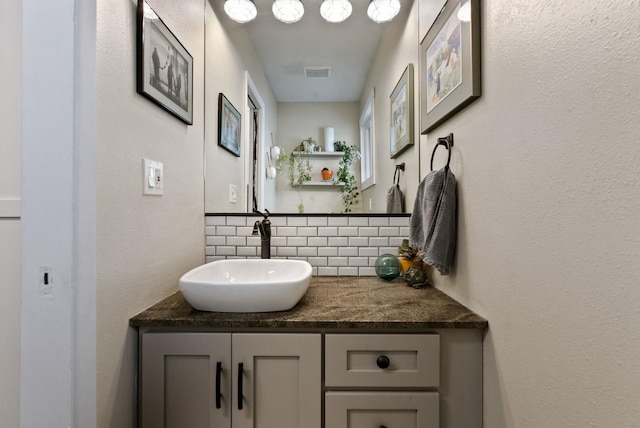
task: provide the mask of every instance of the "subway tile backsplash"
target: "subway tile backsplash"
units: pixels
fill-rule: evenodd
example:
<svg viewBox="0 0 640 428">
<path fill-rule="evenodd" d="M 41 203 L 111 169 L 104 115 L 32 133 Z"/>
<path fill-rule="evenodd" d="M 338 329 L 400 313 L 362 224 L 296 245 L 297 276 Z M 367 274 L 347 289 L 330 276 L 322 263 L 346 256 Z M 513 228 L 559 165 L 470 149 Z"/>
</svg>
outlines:
<svg viewBox="0 0 640 428">
<path fill-rule="evenodd" d="M 307 260 L 312 266 L 314 276 L 375 276 L 374 264 L 377 257 L 385 253 L 397 254 L 397 248 L 409 232 L 409 217 L 365 216 L 273 216 L 269 218 L 272 224 L 271 257 L 276 258 L 291 258 Z M 260 236 L 252 236 L 254 222 L 262 218 L 254 215 L 207 215 L 205 227 L 206 262 L 229 258 L 245 258 L 260 257 Z"/>
</svg>

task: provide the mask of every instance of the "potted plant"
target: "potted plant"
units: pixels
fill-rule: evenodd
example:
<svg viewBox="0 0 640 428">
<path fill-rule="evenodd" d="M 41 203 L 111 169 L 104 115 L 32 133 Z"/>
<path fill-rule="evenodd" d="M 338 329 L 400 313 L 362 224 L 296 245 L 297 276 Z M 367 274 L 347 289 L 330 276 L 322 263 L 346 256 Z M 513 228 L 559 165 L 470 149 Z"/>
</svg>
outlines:
<svg viewBox="0 0 640 428">
<path fill-rule="evenodd" d="M 339 163 L 339 167 L 333 180 L 337 184 L 342 186 L 341 190 L 344 207 L 343 213 L 351 212 L 351 207 L 358 202 L 358 197 L 360 194 L 355 177 L 351 171 L 351 165 L 361 158 L 361 154 L 354 145 L 348 145 L 343 141 L 335 141 L 335 147 L 336 151 L 343 152 L 343 156 Z"/>
<path fill-rule="evenodd" d="M 414 248 L 409 245 L 409 239 L 403 239 L 402 244 L 398 247 L 398 251 L 399 259 L 401 266 L 403 272 L 405 272 L 411 267 L 415 267 L 424 270 L 424 262 L 422 261 L 421 252 Z"/>
<path fill-rule="evenodd" d="M 299 201 L 298 210 L 299 214 L 304 212 L 304 206 L 300 190 L 300 186 L 306 182 L 311 181 L 311 165 L 308 159 L 304 159 L 295 152 L 306 151 L 309 145 L 309 140 L 314 141 L 310 136 L 308 139 L 304 140 L 294 148 L 288 158 L 289 160 L 289 172 L 288 170 L 289 185 L 297 190 Z"/>
</svg>

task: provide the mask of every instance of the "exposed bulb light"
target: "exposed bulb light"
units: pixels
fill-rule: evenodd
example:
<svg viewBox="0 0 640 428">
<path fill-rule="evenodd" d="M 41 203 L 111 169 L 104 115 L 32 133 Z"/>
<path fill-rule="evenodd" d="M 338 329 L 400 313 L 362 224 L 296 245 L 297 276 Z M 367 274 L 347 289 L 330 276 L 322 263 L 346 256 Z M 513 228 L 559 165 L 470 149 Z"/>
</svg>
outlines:
<svg viewBox="0 0 640 428">
<path fill-rule="evenodd" d="M 471 6 L 470 1 L 466 1 L 460 8 L 458 11 L 457 15 L 459 20 L 463 22 L 470 22 L 471 20 Z"/>
<path fill-rule="evenodd" d="M 391 21 L 398 13 L 401 6 L 399 0 L 370 0 L 369 7 L 368 5 L 367 13 L 370 19 L 377 23 L 383 23 Z"/>
<path fill-rule="evenodd" d="M 327 21 L 331 23 L 337 23 L 342 22 L 348 18 L 352 12 L 352 6 L 349 0 L 324 0 L 320 7 L 320 12 L 322 17 Z"/>
<path fill-rule="evenodd" d="M 301 0 L 274 0 L 272 8 L 273 13 L 276 18 L 281 21 L 288 24 L 298 22 L 302 17 L 304 13 L 304 8 L 303 4 Z"/>
<path fill-rule="evenodd" d="M 257 10 L 255 5 L 252 0 L 226 0 L 224 5 L 224 9 L 228 16 L 234 21 L 240 23 L 245 23 L 250 21 L 254 19 L 257 15 Z"/>
</svg>

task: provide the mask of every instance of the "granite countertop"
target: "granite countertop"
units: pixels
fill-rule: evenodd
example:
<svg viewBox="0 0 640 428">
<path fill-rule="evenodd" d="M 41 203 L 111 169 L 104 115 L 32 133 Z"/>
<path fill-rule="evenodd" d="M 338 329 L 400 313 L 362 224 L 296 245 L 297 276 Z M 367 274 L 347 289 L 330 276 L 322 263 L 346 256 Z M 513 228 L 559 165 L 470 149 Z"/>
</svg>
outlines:
<svg viewBox="0 0 640 428">
<path fill-rule="evenodd" d="M 389 282 L 375 277 L 313 277 L 307 293 L 292 310 L 281 312 L 257 313 L 228 313 L 199 311 L 190 306 L 181 293 L 177 292 L 130 319 L 130 327 L 172 328 L 248 328 L 252 329 L 269 328 L 313 329 L 392 329 L 439 328 L 466 328 L 483 329 L 488 327 L 488 321 L 433 287 L 414 289 L 400 279 Z"/>
</svg>

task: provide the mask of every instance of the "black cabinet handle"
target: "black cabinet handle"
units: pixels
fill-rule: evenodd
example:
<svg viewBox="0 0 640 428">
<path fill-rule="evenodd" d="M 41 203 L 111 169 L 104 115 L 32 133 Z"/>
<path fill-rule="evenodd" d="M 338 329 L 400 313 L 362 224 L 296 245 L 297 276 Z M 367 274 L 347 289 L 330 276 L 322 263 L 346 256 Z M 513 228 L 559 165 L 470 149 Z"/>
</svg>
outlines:
<svg viewBox="0 0 640 428">
<path fill-rule="evenodd" d="M 220 409 L 221 407 L 221 396 L 222 398 L 221 389 L 221 383 L 222 363 L 217 361 L 216 366 L 216 380 L 215 391 L 216 409 Z"/>
<path fill-rule="evenodd" d="M 388 357 L 384 355 L 377 357 L 376 363 L 379 368 L 384 369 L 388 368 L 390 365 L 390 361 Z"/>
<path fill-rule="evenodd" d="M 237 398 L 238 404 L 238 410 L 243 410 L 243 363 L 239 363 L 238 366 L 238 394 Z"/>
</svg>

